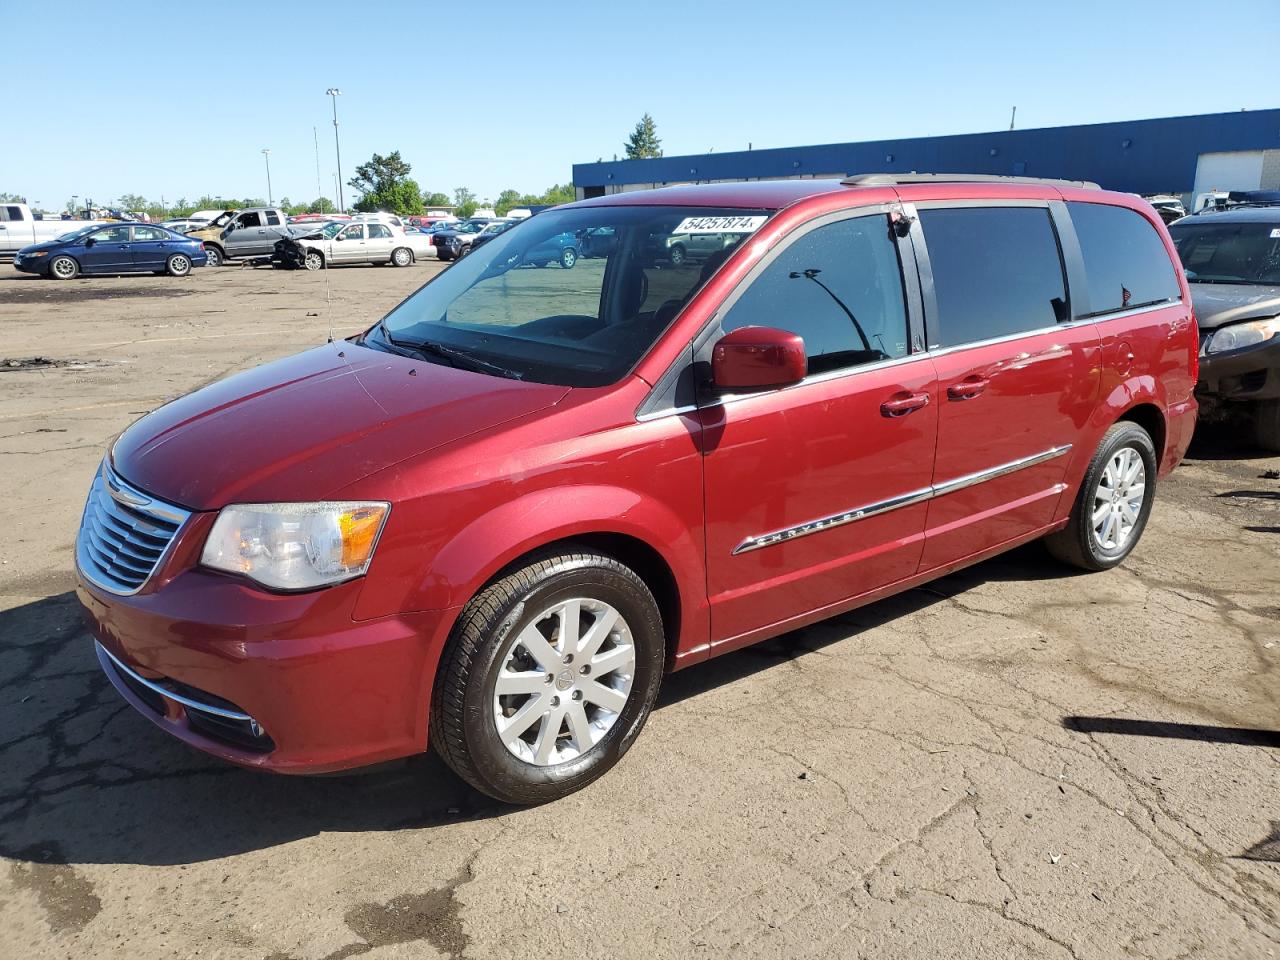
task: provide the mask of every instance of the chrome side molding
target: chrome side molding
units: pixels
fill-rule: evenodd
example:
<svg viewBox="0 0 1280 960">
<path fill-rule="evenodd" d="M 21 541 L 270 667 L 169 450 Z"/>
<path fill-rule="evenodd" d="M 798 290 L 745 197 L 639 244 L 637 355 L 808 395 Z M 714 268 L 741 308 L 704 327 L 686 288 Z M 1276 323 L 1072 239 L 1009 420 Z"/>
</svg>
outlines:
<svg viewBox="0 0 1280 960">
<path fill-rule="evenodd" d="M 861 506 L 784 529 L 746 538 L 732 552 L 733 556 L 824 531 L 942 496 L 1061 457 L 1072 449 L 1072 444 L 1064 444 L 1036 454 L 870 504 Z"/>
</svg>

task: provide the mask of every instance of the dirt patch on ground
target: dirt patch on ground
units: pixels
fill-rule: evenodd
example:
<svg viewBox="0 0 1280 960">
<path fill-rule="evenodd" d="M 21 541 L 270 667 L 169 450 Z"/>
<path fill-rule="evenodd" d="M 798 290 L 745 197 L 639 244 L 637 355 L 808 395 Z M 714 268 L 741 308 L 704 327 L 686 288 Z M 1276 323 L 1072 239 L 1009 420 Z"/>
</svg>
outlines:
<svg viewBox="0 0 1280 960">
<path fill-rule="evenodd" d="M 32 276 L 29 283 L 7 282 L 0 284 L 0 301 L 8 303 L 36 303 L 65 304 L 104 300 L 133 299 L 170 299 L 190 296 L 197 292 L 194 288 L 184 287 L 179 283 L 161 283 L 144 286 L 124 283 L 125 278 L 94 277 L 62 282 L 48 280 Z"/>
</svg>

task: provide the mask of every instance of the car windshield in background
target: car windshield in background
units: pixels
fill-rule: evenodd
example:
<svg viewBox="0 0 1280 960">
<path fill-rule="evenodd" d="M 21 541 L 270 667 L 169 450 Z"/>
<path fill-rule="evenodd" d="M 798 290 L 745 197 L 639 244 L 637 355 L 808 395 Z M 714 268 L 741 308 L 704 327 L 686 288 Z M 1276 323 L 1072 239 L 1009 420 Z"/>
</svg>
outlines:
<svg viewBox="0 0 1280 960">
<path fill-rule="evenodd" d="M 512 377 L 569 386 L 601 386 L 617 381 L 640 359 L 693 295 L 744 240 L 763 225 L 772 211 L 646 206 L 602 206 L 548 211 L 506 230 L 452 266 L 397 307 L 365 337 L 367 345 L 384 349 L 419 349 L 427 359 L 450 357 L 459 366 L 471 365 Z M 610 248 L 597 258 L 565 256 L 566 249 L 579 253 L 583 236 L 609 230 Z"/>
<path fill-rule="evenodd" d="M 1170 232 L 1190 282 L 1213 283 L 1280 284 L 1280 216 L 1275 221 L 1189 222 L 1171 226 Z"/>
</svg>

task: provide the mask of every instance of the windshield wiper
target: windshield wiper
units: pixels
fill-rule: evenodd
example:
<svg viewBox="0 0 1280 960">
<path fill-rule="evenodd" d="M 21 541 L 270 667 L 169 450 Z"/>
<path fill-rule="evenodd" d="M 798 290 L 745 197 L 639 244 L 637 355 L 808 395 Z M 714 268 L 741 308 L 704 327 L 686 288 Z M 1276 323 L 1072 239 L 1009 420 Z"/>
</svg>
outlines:
<svg viewBox="0 0 1280 960">
<path fill-rule="evenodd" d="M 481 359 L 461 350 L 436 342 L 424 340 L 418 341 L 400 341 L 391 336 L 384 323 L 380 321 L 378 327 L 384 340 L 399 354 L 405 356 L 433 356 L 443 359 L 451 366 L 476 372 L 490 373 L 510 379 L 524 379 L 521 373 Z"/>
</svg>

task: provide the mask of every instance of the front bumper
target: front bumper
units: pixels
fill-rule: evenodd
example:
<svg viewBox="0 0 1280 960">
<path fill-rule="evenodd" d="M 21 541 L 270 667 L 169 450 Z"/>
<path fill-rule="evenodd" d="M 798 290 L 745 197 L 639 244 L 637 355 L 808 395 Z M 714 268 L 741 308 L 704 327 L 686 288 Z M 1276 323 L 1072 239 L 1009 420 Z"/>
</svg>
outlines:
<svg viewBox="0 0 1280 960">
<path fill-rule="evenodd" d="M 352 616 L 361 580 L 306 594 L 272 594 L 235 579 L 190 568 L 165 582 L 162 588 L 125 597 L 107 593 L 78 575 L 77 596 L 84 607 L 104 671 L 123 698 L 151 721 L 188 744 L 235 764 L 287 773 L 322 773 L 352 768 L 422 752 L 426 746 L 427 719 L 434 668 L 447 626 L 442 612 L 409 614 L 356 622 Z"/>
<path fill-rule="evenodd" d="M 1280 336 L 1260 344 L 1230 353 L 1201 355 L 1200 370 L 1196 391 L 1198 396 L 1224 401 L 1248 401 L 1280 398 Z"/>
<path fill-rule="evenodd" d="M 14 268 L 20 271 L 35 274 L 42 274 L 46 273 L 49 262 L 52 258 L 48 256 L 33 258 L 28 257 L 24 258 L 19 254 L 15 254 L 13 262 Z"/>
</svg>

